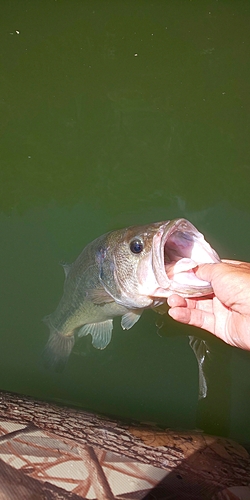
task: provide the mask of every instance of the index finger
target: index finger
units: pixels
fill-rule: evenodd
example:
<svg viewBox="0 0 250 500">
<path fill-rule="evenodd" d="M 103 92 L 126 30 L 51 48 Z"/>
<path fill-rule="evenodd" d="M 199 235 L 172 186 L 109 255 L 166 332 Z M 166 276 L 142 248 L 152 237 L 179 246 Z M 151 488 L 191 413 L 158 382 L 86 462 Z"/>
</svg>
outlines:
<svg viewBox="0 0 250 500">
<path fill-rule="evenodd" d="M 195 309 L 200 310 L 206 312 L 212 312 L 213 307 L 213 303 L 212 296 L 208 298 L 209 297 L 203 297 L 188 299 L 190 298 L 184 298 L 176 294 L 172 294 L 167 300 L 168 305 L 172 308 L 179 307 L 191 309 Z"/>
</svg>

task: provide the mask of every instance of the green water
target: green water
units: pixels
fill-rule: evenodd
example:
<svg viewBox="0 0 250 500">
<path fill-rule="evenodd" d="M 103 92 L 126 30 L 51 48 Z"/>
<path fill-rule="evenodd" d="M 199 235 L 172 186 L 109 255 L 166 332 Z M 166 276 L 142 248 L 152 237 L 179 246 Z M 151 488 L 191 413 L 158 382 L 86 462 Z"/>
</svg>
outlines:
<svg viewBox="0 0 250 500">
<path fill-rule="evenodd" d="M 72 262 L 88 242 L 107 231 L 133 224 L 183 217 L 190 219 L 201 231 L 222 257 L 250 260 L 250 201 L 249 93 L 250 1 L 148 1 L 12 0 L 1 4 L 0 35 L 1 70 L 0 75 L 0 220 L 1 242 L 0 248 L 1 326 L 0 373 L 1 388 L 76 405 L 95 411 L 142 421 L 152 421 L 170 427 L 201 428 L 208 432 L 231 436 L 245 443 L 250 443 L 250 354 L 230 347 L 202 331 L 174 323 L 169 317 L 161 317 L 147 310 L 132 330 L 124 333 L 116 319 L 112 343 L 103 351 L 95 351 L 88 336 L 78 342 L 63 374 L 50 374 L 39 366 L 39 357 L 48 337 L 48 330 L 41 319 L 54 310 L 61 296 L 64 278 L 59 261 Z M 209 392 L 206 400 L 198 402 L 198 369 L 195 357 L 188 344 L 188 335 L 197 334 L 208 341 L 211 354 L 207 367 Z"/>
</svg>

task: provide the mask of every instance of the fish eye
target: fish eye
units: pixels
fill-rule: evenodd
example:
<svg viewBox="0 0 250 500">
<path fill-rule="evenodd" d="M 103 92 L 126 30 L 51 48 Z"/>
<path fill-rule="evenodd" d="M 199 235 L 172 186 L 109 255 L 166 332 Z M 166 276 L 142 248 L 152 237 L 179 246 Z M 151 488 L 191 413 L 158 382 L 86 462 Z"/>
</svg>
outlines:
<svg viewBox="0 0 250 500">
<path fill-rule="evenodd" d="M 143 244 L 143 242 L 139 239 L 135 239 L 130 242 L 130 249 L 132 252 L 133 253 L 138 254 L 142 252 L 144 247 Z"/>
</svg>

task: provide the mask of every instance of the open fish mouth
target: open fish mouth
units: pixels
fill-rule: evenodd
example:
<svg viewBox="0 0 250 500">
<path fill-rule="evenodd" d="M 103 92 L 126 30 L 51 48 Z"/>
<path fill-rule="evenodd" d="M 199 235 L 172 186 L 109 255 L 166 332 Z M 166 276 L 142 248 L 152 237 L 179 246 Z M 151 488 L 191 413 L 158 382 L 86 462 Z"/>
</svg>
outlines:
<svg viewBox="0 0 250 500">
<path fill-rule="evenodd" d="M 220 258 L 201 234 L 190 222 L 185 219 L 176 219 L 160 227 L 153 243 L 154 249 L 154 259 L 153 266 L 160 288 L 166 288 L 173 293 L 175 292 L 183 296 L 202 296 L 212 293 L 212 288 L 210 283 L 199 279 L 195 274 L 195 270 L 199 264 L 220 262 Z"/>
</svg>

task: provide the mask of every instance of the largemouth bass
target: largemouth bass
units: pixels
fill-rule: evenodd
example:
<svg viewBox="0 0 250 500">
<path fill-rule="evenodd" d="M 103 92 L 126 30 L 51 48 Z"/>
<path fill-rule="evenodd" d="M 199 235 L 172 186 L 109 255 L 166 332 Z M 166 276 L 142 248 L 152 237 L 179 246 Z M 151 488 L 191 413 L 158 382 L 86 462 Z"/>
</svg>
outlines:
<svg viewBox="0 0 250 500">
<path fill-rule="evenodd" d="M 111 340 L 114 317 L 121 316 L 121 325 L 123 329 L 130 329 L 139 319 L 144 309 L 157 307 L 166 302 L 166 298 L 174 293 L 187 297 L 200 297 L 212 293 L 211 284 L 197 278 L 194 271 L 198 264 L 219 262 L 220 258 L 198 230 L 186 219 L 176 219 L 142 226 L 135 226 L 107 233 L 87 245 L 73 264 L 64 266 L 66 276 L 63 295 L 56 311 L 44 319 L 51 331 L 44 353 L 47 365 L 58 370 L 63 368 L 72 350 L 76 338 L 91 334 L 93 347 L 104 349 Z"/>
</svg>

